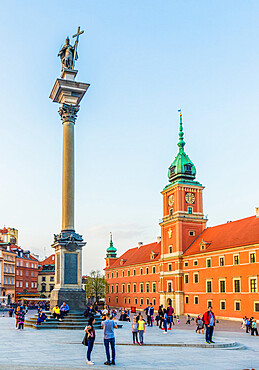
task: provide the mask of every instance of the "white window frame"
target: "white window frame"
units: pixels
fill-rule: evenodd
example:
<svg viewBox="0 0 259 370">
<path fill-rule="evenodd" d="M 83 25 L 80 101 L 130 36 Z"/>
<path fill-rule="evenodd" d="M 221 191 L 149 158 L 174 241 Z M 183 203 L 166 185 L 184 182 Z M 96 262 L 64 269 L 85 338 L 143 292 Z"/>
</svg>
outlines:
<svg viewBox="0 0 259 370">
<path fill-rule="evenodd" d="M 239 277 L 233 277 L 233 293 L 241 293 L 242 292 L 241 285 L 241 278 Z M 235 292 L 235 280 L 239 280 L 240 291 L 239 292 Z"/>
<path fill-rule="evenodd" d="M 199 272 L 194 272 L 193 275 L 193 282 L 194 284 L 198 284 L 199 282 Z M 198 275 L 198 280 L 196 283 L 195 280 L 195 275 Z"/>
<path fill-rule="evenodd" d="M 199 305 L 199 297 L 200 296 L 196 295 L 194 297 L 194 305 Z M 198 302 L 196 304 L 195 302 L 195 298 L 198 298 Z"/>
<path fill-rule="evenodd" d="M 255 304 L 259 304 L 259 301 L 254 301 L 254 311 L 255 313 L 259 312 L 259 311 L 256 311 L 255 308 Z"/>
<path fill-rule="evenodd" d="M 189 273 L 185 273 L 184 276 L 184 284 L 188 284 L 189 282 Z M 188 276 L 188 282 L 185 281 L 185 276 Z"/>
<path fill-rule="evenodd" d="M 198 260 L 193 260 L 193 266 L 198 266 Z M 197 262 L 196 264 L 194 263 Z"/>
<path fill-rule="evenodd" d="M 212 299 L 208 299 L 207 302 L 207 308 L 208 308 L 210 304 L 212 308 L 213 306 L 213 300 Z"/>
<path fill-rule="evenodd" d="M 206 258 L 206 268 L 211 268 L 212 266 L 212 258 L 210 257 L 208 258 Z M 208 260 L 210 260 L 210 267 L 208 267 Z"/>
<path fill-rule="evenodd" d="M 226 293 L 226 278 L 219 278 L 218 282 L 219 280 L 219 293 Z M 221 292 L 221 289 L 220 284 L 221 286 L 220 282 L 223 281 L 225 282 L 225 292 Z"/>
<path fill-rule="evenodd" d="M 224 267 L 225 265 L 225 256 L 219 256 L 219 267 Z M 224 262 L 223 266 L 220 265 L 220 260 L 222 257 Z"/>
<path fill-rule="evenodd" d="M 210 293 L 209 294 L 213 292 L 213 280 L 211 279 L 206 279 L 206 293 Z M 208 292 L 207 286 L 207 282 L 211 282 L 211 292 Z"/>
<path fill-rule="evenodd" d="M 249 277 L 249 292 L 254 294 L 257 293 L 258 293 L 258 281 L 257 276 L 253 276 Z M 252 292 L 251 289 L 251 280 L 252 280 L 255 279 L 256 281 L 256 292 Z"/>
<path fill-rule="evenodd" d="M 253 251 L 249 252 L 249 263 L 256 263 L 256 255 L 256 251 Z M 251 262 L 250 258 L 252 257 L 250 257 L 252 254 L 254 254 L 255 256 L 255 262 Z"/>
<path fill-rule="evenodd" d="M 173 291 L 173 284 L 172 280 L 168 280 L 170 281 L 167 281 L 167 291 L 168 293 L 172 293 Z M 171 284 L 171 291 L 169 291 L 169 284 Z"/>
<path fill-rule="evenodd" d="M 189 295 L 185 295 L 185 304 L 189 304 Z M 186 297 L 188 301 L 187 303 L 186 301 Z"/>
<path fill-rule="evenodd" d="M 234 300 L 234 311 L 239 312 L 241 311 L 241 300 Z M 236 303 L 239 303 L 240 305 L 240 310 L 236 310 Z"/>
<path fill-rule="evenodd" d="M 226 301 L 225 299 L 221 300 L 220 301 L 220 310 L 225 311 L 226 311 Z M 224 302 L 225 304 L 225 308 L 223 309 L 222 310 L 221 303 L 223 303 Z"/>
<path fill-rule="evenodd" d="M 240 265 L 240 257 L 239 253 L 235 254 L 233 256 L 233 265 Z M 235 257 L 238 256 L 238 264 L 235 263 Z"/>
</svg>

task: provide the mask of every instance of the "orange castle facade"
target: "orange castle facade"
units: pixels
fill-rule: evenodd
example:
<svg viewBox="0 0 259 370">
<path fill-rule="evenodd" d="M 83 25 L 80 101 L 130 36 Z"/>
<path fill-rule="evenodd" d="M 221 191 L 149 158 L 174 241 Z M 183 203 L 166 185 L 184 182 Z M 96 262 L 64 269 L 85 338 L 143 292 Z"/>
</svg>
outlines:
<svg viewBox="0 0 259 370">
<path fill-rule="evenodd" d="M 244 316 L 259 318 L 259 296 L 258 292 L 259 274 L 259 208 L 254 216 L 213 227 L 206 227 L 207 220 L 203 213 L 203 187 L 196 179 L 196 168 L 184 150 L 182 117 L 180 113 L 179 151 L 168 171 L 169 184 L 162 190 L 163 200 L 163 218 L 160 223 L 161 231 L 161 238 L 157 242 L 146 245 L 139 244 L 136 248 L 131 248 L 119 257 L 111 239 L 110 246 L 107 250 L 105 273 L 108 284 L 107 303 L 114 307 L 135 307 L 142 310 L 151 302 L 156 310 L 161 303 L 165 308 L 171 302 L 177 315 L 186 313 L 196 315 L 205 311 L 210 304 L 217 317 L 239 319 Z"/>
</svg>

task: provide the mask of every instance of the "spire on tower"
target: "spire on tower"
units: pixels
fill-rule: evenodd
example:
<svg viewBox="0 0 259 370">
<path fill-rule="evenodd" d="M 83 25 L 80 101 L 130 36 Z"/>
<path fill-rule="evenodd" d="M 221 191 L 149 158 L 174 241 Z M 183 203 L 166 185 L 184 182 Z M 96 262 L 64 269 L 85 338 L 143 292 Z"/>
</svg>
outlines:
<svg viewBox="0 0 259 370">
<path fill-rule="evenodd" d="M 107 252 L 106 257 L 109 258 L 117 258 L 117 253 L 116 255 L 117 250 L 113 245 L 112 233 L 110 231 L 110 246 L 107 248 Z"/>
<path fill-rule="evenodd" d="M 182 117 L 182 113 L 180 108 L 178 111 L 179 113 L 180 111 L 180 121 L 179 136 L 179 140 L 178 144 L 179 150 L 180 152 L 185 150 L 184 149 L 185 143 L 183 138 L 184 136 L 183 128 Z"/>
</svg>

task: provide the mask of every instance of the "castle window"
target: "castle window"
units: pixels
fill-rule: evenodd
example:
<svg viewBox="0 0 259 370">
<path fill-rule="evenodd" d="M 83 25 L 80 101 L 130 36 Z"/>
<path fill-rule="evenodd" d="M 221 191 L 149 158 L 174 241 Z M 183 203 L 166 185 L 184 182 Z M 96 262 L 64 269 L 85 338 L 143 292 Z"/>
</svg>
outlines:
<svg viewBox="0 0 259 370">
<path fill-rule="evenodd" d="M 255 252 L 251 252 L 253 253 L 250 253 L 250 263 L 255 263 L 256 261 L 256 257 Z"/>
<path fill-rule="evenodd" d="M 154 307 L 156 304 L 156 299 L 154 297 L 153 302 Z"/>
<path fill-rule="evenodd" d="M 189 296 L 185 296 L 185 304 L 188 304 L 189 302 Z"/>
<path fill-rule="evenodd" d="M 116 293 L 118 293 L 118 284 L 116 284 Z"/>
<path fill-rule="evenodd" d="M 154 275 L 156 273 L 156 269 L 154 265 L 152 269 L 154 270 L 152 271 Z"/>
<path fill-rule="evenodd" d="M 199 277 L 198 273 L 194 273 L 193 277 L 193 281 L 194 283 L 198 283 L 199 281 Z"/>
<path fill-rule="evenodd" d="M 188 267 L 188 262 L 185 262 L 184 265 L 186 267 Z"/>
<path fill-rule="evenodd" d="M 126 296 L 124 299 L 124 303 L 126 304 Z"/>
<path fill-rule="evenodd" d="M 254 312 L 259 312 L 259 302 L 254 302 Z"/>
<path fill-rule="evenodd" d="M 134 283 L 133 286 L 133 291 L 135 294 L 137 289 L 136 288 L 136 283 Z"/>
<path fill-rule="evenodd" d="M 170 216 L 174 215 L 173 214 L 173 208 L 170 208 L 169 213 Z"/>
<path fill-rule="evenodd" d="M 194 296 L 194 304 L 198 305 L 199 303 L 199 297 L 198 296 Z"/>
<path fill-rule="evenodd" d="M 207 305 L 208 309 L 210 307 L 212 307 L 212 300 L 207 300 Z"/>
<path fill-rule="evenodd" d="M 149 274 L 149 268 L 147 266 L 146 270 L 146 274 Z"/>
<path fill-rule="evenodd" d="M 169 253 L 171 254 L 173 252 L 173 248 L 171 244 L 169 247 Z"/>
<path fill-rule="evenodd" d="M 153 283 L 152 286 L 153 293 L 157 292 L 156 291 L 156 283 Z"/>
<path fill-rule="evenodd" d="M 134 277 L 136 274 L 136 270 L 134 268 L 133 273 Z"/>
<path fill-rule="evenodd" d="M 130 304 L 130 298 L 128 298 L 128 304 Z"/>
<path fill-rule="evenodd" d="M 195 236 L 195 231 L 189 231 L 189 236 Z"/>
<path fill-rule="evenodd" d="M 252 293 L 256 293 L 257 291 L 257 279 L 255 278 L 250 278 L 250 292 Z"/>
<path fill-rule="evenodd" d="M 114 287 L 115 286 L 111 285 L 111 293 L 115 292 L 114 291 Z"/>
<path fill-rule="evenodd" d="M 109 274 L 108 272 L 107 277 L 109 280 Z"/>
<path fill-rule="evenodd" d="M 172 264 L 168 264 L 168 271 L 172 271 Z"/>
<path fill-rule="evenodd" d="M 192 172 L 192 165 L 191 164 L 187 164 L 183 167 L 185 167 L 185 173 L 191 174 Z"/>
<path fill-rule="evenodd" d="M 234 279 L 234 291 L 235 293 L 239 293 L 241 291 L 240 286 L 240 279 Z"/>
<path fill-rule="evenodd" d="M 225 300 L 221 300 L 220 303 L 220 308 L 221 310 L 225 310 L 226 308 L 226 301 Z"/>
<path fill-rule="evenodd" d="M 116 272 L 116 278 L 118 278 L 118 272 Z"/>
<path fill-rule="evenodd" d="M 135 298 L 134 301 L 135 305 L 137 305 L 137 298 Z"/>
<path fill-rule="evenodd" d="M 211 280 L 207 280 L 206 284 L 207 292 L 208 293 L 212 293 L 212 281 Z"/>
<path fill-rule="evenodd" d="M 113 278 L 113 272 L 111 275 L 111 278 Z"/>
<path fill-rule="evenodd" d="M 127 273 L 128 275 L 129 277 L 130 275 L 130 271 L 129 269 Z"/>
<path fill-rule="evenodd" d="M 128 283 L 127 288 L 128 293 L 130 293 L 130 283 L 129 285 Z"/>
<path fill-rule="evenodd" d="M 234 260 L 234 265 L 239 265 L 239 255 L 235 255 L 233 256 Z"/>
<path fill-rule="evenodd" d="M 122 277 L 124 277 L 124 269 L 122 272 Z"/>
<path fill-rule="evenodd" d="M 125 284 L 122 284 L 122 293 L 125 293 Z"/>
<path fill-rule="evenodd" d="M 235 301 L 234 304 L 234 310 L 236 311 L 240 311 L 241 309 L 241 302 L 239 301 Z"/>
<path fill-rule="evenodd" d="M 143 283 L 140 283 L 140 292 L 143 293 Z"/>
<path fill-rule="evenodd" d="M 146 299 L 146 304 L 149 305 L 149 298 Z"/>
<path fill-rule="evenodd" d="M 219 283 L 220 293 L 225 293 L 226 291 L 226 281 L 224 280 L 220 280 Z"/>
<path fill-rule="evenodd" d="M 192 214 L 193 212 L 193 208 L 192 207 L 188 207 L 188 214 Z"/>
<path fill-rule="evenodd" d="M 143 275 L 143 270 L 144 269 L 140 268 L 140 275 Z"/>
<path fill-rule="evenodd" d="M 198 260 L 194 260 L 193 263 L 194 266 L 197 266 L 198 264 Z"/>
<path fill-rule="evenodd" d="M 209 259 L 211 258 L 207 259 L 206 263 L 207 261 L 207 268 L 210 268 L 212 264 L 211 263 L 211 259 Z"/>
<path fill-rule="evenodd" d="M 108 301 L 110 304 L 110 297 L 108 297 Z"/>
<path fill-rule="evenodd" d="M 185 274 L 184 277 L 184 281 L 186 284 L 189 283 L 189 274 Z"/>
<path fill-rule="evenodd" d="M 175 166 L 171 166 L 173 167 L 170 167 L 169 171 L 170 169 L 170 175 L 173 175 L 175 171 Z"/>
<path fill-rule="evenodd" d="M 143 298 L 140 298 L 140 305 L 143 305 Z"/>
<path fill-rule="evenodd" d="M 167 290 L 169 293 L 172 292 L 172 282 L 168 282 L 167 285 Z"/>
<path fill-rule="evenodd" d="M 118 303 L 118 297 L 116 297 L 116 303 Z"/>
<path fill-rule="evenodd" d="M 149 293 L 149 283 L 146 283 L 146 292 Z"/>
<path fill-rule="evenodd" d="M 224 257 L 220 257 L 219 260 L 219 264 L 221 267 L 225 265 L 225 261 Z"/>
</svg>

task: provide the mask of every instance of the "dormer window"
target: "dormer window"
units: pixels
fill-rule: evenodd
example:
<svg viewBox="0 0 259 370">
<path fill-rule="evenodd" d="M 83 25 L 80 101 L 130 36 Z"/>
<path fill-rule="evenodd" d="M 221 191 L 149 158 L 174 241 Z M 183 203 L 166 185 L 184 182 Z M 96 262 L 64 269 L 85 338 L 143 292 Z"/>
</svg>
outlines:
<svg viewBox="0 0 259 370">
<path fill-rule="evenodd" d="M 170 167 L 170 176 L 174 174 L 175 172 L 175 166 L 171 166 L 173 167 Z"/>
<path fill-rule="evenodd" d="M 183 167 L 185 167 L 185 172 L 191 174 L 192 172 L 192 165 L 191 164 L 187 164 Z"/>
</svg>

